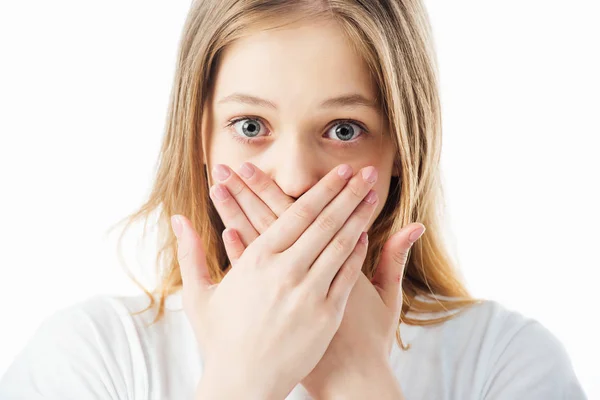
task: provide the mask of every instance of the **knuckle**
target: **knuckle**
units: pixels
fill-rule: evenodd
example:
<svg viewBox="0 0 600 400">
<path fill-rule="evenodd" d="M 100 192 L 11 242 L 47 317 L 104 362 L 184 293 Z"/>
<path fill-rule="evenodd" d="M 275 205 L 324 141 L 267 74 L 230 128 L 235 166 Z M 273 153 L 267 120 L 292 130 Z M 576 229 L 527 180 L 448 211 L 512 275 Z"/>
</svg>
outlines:
<svg viewBox="0 0 600 400">
<path fill-rule="evenodd" d="M 275 218 L 271 215 L 267 214 L 261 216 L 258 221 L 258 226 L 257 228 L 260 233 L 266 232 L 265 231 L 275 222 Z"/>
<path fill-rule="evenodd" d="M 327 195 L 331 196 L 335 196 L 340 191 L 336 188 L 335 184 L 334 186 L 331 182 L 326 182 L 324 186 L 324 188 L 326 192 Z"/>
<path fill-rule="evenodd" d="M 272 255 L 273 251 L 270 243 L 267 239 L 266 235 L 260 234 L 250 243 L 244 252 L 244 254 L 248 252 L 249 253 L 255 255 L 254 257 L 261 257 L 257 259 L 262 262 L 266 260 L 267 254 Z"/>
<path fill-rule="evenodd" d="M 233 207 L 232 201 L 231 197 L 222 202 L 221 204 L 221 208 L 217 209 L 218 213 L 223 217 L 229 220 L 233 220 L 237 217 L 239 213 L 239 209 L 237 207 Z"/>
<path fill-rule="evenodd" d="M 294 201 L 286 199 L 284 204 L 282 204 L 280 210 L 279 208 L 273 210 L 275 214 L 279 217 L 285 213 L 294 203 Z"/>
<path fill-rule="evenodd" d="M 283 288 L 285 292 L 289 293 L 290 290 L 296 288 L 298 284 L 299 279 L 292 274 L 290 274 L 283 277 L 281 279 L 281 288 Z"/>
<path fill-rule="evenodd" d="M 327 232 L 333 231 L 336 227 L 336 223 L 334 219 L 330 215 L 324 214 L 322 214 L 317 217 L 316 223 L 317 225 L 322 231 Z"/>
<path fill-rule="evenodd" d="M 357 216 L 358 220 L 365 222 L 370 220 L 370 219 L 373 215 L 375 211 L 375 207 L 373 204 L 365 203 L 367 202 L 362 202 L 359 207 L 357 211 Z"/>
<path fill-rule="evenodd" d="M 363 202 L 362 200 L 357 210 L 360 215 L 364 217 L 368 217 L 372 215 L 374 212 L 377 205 L 377 203 L 373 203 L 373 204 L 366 202 L 363 197 Z"/>
<path fill-rule="evenodd" d="M 318 311 L 318 315 L 317 320 L 320 325 L 324 327 L 329 327 L 334 329 L 339 326 L 340 323 L 344 314 L 344 310 L 343 303 L 336 300 L 332 302 L 328 302 Z"/>
<path fill-rule="evenodd" d="M 310 304 L 314 303 L 314 296 L 310 291 L 305 288 L 299 287 L 293 293 L 293 303 L 296 308 L 305 307 Z"/>
<path fill-rule="evenodd" d="M 179 246 L 177 252 L 177 257 L 180 265 L 185 263 L 188 259 L 190 256 L 191 251 L 189 247 L 188 248 L 184 248 L 181 246 Z"/>
<path fill-rule="evenodd" d="M 233 197 L 237 197 L 238 196 L 245 190 L 246 190 L 246 186 L 245 184 L 241 182 L 236 180 L 237 181 L 232 182 L 228 188 L 228 189 Z"/>
<path fill-rule="evenodd" d="M 398 252 L 393 252 L 392 257 L 393 261 L 398 264 L 403 265 L 406 263 L 408 255 L 408 252 L 406 251 L 396 251 Z"/>
<path fill-rule="evenodd" d="M 334 247 L 335 251 L 341 254 L 345 253 L 349 249 L 350 241 L 349 239 L 340 235 L 338 235 L 333 239 L 332 243 L 333 249 Z"/>
<path fill-rule="evenodd" d="M 311 209 L 311 208 L 312 207 L 304 202 L 300 203 L 296 203 L 296 205 L 294 208 L 294 215 L 298 218 L 302 220 L 311 220 L 313 213 Z"/>
<path fill-rule="evenodd" d="M 357 268 L 358 261 L 354 258 L 351 261 L 342 268 L 340 272 L 341 274 L 340 279 L 349 285 L 353 283 L 358 275 L 359 268 Z"/>
<path fill-rule="evenodd" d="M 268 191 L 272 185 L 272 181 L 268 180 L 270 179 L 265 179 L 256 184 L 256 194 L 259 195 L 260 195 Z"/>
<path fill-rule="evenodd" d="M 253 249 L 255 250 L 251 253 L 254 264 L 258 267 L 261 267 L 268 264 L 271 260 L 270 259 L 270 255 L 268 254 L 269 248 L 263 244 L 259 249 Z"/>
<path fill-rule="evenodd" d="M 348 186 L 348 190 L 351 192 L 354 197 L 360 200 L 362 200 L 365 196 L 366 195 L 362 194 L 360 188 L 355 184 L 349 184 Z"/>
<path fill-rule="evenodd" d="M 277 297 L 282 298 L 288 295 L 293 291 L 295 292 L 300 282 L 300 280 L 298 276 L 290 271 L 290 269 L 285 268 L 281 268 L 281 271 L 278 276 L 277 283 Z"/>
<path fill-rule="evenodd" d="M 264 247 L 259 243 L 260 239 L 260 236 L 250 244 L 243 253 L 242 257 L 244 258 L 244 268 L 256 268 L 262 266 L 266 261 L 266 256 Z"/>
<path fill-rule="evenodd" d="M 316 318 L 319 325 L 325 327 L 329 326 L 336 320 L 339 313 L 336 307 L 326 302 L 322 307 L 318 308 L 316 312 L 317 316 Z"/>
</svg>

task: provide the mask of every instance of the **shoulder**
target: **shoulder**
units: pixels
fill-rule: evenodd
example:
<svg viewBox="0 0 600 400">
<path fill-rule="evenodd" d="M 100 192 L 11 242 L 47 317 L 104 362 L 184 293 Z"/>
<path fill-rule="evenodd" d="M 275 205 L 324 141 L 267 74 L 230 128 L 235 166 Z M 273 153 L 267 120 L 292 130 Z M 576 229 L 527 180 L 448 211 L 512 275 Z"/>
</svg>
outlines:
<svg viewBox="0 0 600 400">
<path fill-rule="evenodd" d="M 492 354 L 499 357 L 508 350 L 526 347 L 530 355 L 543 352 L 535 349 L 544 349 L 543 353 L 548 355 L 564 361 L 568 361 L 568 357 L 564 346 L 551 331 L 534 318 L 528 317 L 517 311 L 510 309 L 495 301 L 487 300 L 466 308 L 447 323 L 445 328 L 463 336 L 473 339 L 479 338 L 478 342 L 482 343 Z"/>
<path fill-rule="evenodd" d="M 41 398 L 50 397 L 114 399 L 119 398 L 119 393 L 143 393 L 135 390 L 142 390 L 146 376 L 142 367 L 144 355 L 139 339 L 138 330 L 130 312 L 144 310 L 143 299 L 139 297 L 122 298 L 109 296 L 95 296 L 60 309 L 42 321 L 25 347 L 17 356 L 0 381 L 0 393 L 2 398 Z"/>
<path fill-rule="evenodd" d="M 73 348 L 73 344 L 76 343 L 94 352 L 98 356 L 107 356 L 103 352 L 103 345 L 110 345 L 111 352 L 122 357 L 121 352 L 128 352 L 130 357 L 136 357 L 135 346 L 139 333 L 136 323 L 146 322 L 148 313 L 143 317 L 134 317 L 133 312 L 142 311 L 149 302 L 145 304 L 143 296 L 122 297 L 103 295 L 98 295 L 78 302 L 58 310 L 53 314 L 44 320 L 36 331 L 31 344 L 44 344 L 49 341 L 55 344 L 63 344 L 66 350 Z"/>
<path fill-rule="evenodd" d="M 514 399 L 518 398 L 541 399 L 585 399 L 584 394 L 574 372 L 572 364 L 565 347 L 553 333 L 538 321 L 506 307 L 495 301 L 486 300 L 465 309 L 444 324 L 443 330 L 448 338 L 453 338 L 455 343 L 473 354 L 476 364 L 487 372 L 483 382 L 481 399 Z"/>
<path fill-rule="evenodd" d="M 481 342 L 496 349 L 500 349 L 508 345 L 530 341 L 560 350 L 564 348 L 558 339 L 548 329 L 535 319 L 528 317 L 517 311 L 506 307 L 496 301 L 490 300 L 483 300 L 472 305 L 446 312 L 430 314 L 425 317 L 410 313 L 408 315 L 417 319 L 428 319 L 432 317 L 448 316 L 452 317 L 442 323 L 428 326 L 423 330 L 437 333 L 448 339 L 454 337 L 467 339 L 471 341 Z"/>
</svg>

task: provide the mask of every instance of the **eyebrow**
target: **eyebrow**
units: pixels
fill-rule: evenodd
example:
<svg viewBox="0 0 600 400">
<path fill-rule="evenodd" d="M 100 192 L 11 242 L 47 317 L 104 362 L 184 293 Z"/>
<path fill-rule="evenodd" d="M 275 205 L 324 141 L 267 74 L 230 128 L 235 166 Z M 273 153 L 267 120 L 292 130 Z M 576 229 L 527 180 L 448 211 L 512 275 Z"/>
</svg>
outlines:
<svg viewBox="0 0 600 400">
<path fill-rule="evenodd" d="M 324 108 L 329 108 L 353 106 L 364 106 L 378 110 L 378 106 L 376 102 L 358 93 L 353 93 L 331 98 L 324 101 L 318 106 Z M 276 110 L 278 109 L 277 105 L 270 101 L 256 96 L 242 93 L 234 93 L 221 99 L 216 103 L 221 104 L 231 102 L 235 102 L 269 108 Z"/>
</svg>

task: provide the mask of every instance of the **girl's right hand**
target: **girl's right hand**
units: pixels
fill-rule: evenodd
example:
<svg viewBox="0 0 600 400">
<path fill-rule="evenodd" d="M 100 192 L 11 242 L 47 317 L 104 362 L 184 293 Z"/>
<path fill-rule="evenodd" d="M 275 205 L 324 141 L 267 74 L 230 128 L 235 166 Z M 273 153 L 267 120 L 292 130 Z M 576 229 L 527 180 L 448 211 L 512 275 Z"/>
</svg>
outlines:
<svg viewBox="0 0 600 400">
<path fill-rule="evenodd" d="M 209 276 L 201 240 L 188 219 L 182 216 L 174 216 L 173 229 L 178 239 L 178 257 L 183 283 L 183 308 L 194 330 L 204 361 L 204 370 L 201 385 L 207 393 L 213 390 L 244 391 L 244 397 L 271 398 L 284 398 L 318 363 L 340 325 L 349 294 L 360 273 L 367 249 L 366 243 L 358 240 L 371 217 L 377 203 L 376 193 L 371 189 L 377 178 L 375 167 L 367 167 L 353 177 L 350 166 L 342 165 L 332 171 L 287 209 L 269 228 L 247 247 L 241 257 L 218 285 L 213 284 Z M 244 246 L 234 231 L 224 230 L 223 239 Z M 234 232 L 233 238 L 228 237 L 228 232 Z"/>
</svg>

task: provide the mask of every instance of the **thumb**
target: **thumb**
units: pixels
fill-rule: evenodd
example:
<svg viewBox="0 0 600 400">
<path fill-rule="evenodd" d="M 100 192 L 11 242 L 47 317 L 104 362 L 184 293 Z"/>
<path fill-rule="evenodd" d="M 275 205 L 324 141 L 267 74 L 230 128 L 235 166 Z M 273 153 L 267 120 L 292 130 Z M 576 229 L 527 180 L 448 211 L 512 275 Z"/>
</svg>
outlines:
<svg viewBox="0 0 600 400">
<path fill-rule="evenodd" d="M 383 247 L 381 257 L 373 278 L 371 282 L 375 285 L 378 290 L 383 301 L 388 308 L 399 314 L 401 303 L 401 296 L 402 280 L 409 251 L 415 241 L 418 240 L 425 230 L 425 226 L 419 223 L 415 223 L 408 226 L 398 232 L 386 241 Z"/>
<path fill-rule="evenodd" d="M 213 283 L 208 271 L 206 260 L 206 255 L 203 247 L 201 238 L 194 229 L 189 219 L 181 215 L 173 215 L 171 218 L 171 225 L 178 242 L 177 251 L 177 255 L 184 288 L 184 291 L 189 291 L 193 298 L 208 293 L 209 288 Z"/>
</svg>

